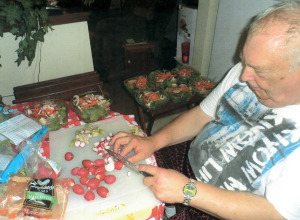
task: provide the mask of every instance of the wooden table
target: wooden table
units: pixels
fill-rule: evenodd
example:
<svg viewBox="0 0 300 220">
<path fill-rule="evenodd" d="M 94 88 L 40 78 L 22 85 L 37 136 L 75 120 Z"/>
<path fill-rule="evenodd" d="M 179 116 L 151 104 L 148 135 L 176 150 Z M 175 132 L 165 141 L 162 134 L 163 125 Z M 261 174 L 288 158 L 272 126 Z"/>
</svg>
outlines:
<svg viewBox="0 0 300 220">
<path fill-rule="evenodd" d="M 150 110 L 148 109 L 136 102 L 138 109 L 139 115 L 141 122 L 141 126 L 145 133 L 149 136 L 151 135 L 151 131 L 155 120 L 156 119 L 166 114 L 169 114 L 180 108 L 181 108 L 185 107 L 189 109 L 198 104 L 204 99 L 204 96 L 196 95 L 194 95 L 189 101 L 177 103 L 169 103 L 164 107 L 160 109 L 156 110 Z M 148 125 L 146 127 L 145 117 L 146 113 L 149 117 Z"/>
</svg>

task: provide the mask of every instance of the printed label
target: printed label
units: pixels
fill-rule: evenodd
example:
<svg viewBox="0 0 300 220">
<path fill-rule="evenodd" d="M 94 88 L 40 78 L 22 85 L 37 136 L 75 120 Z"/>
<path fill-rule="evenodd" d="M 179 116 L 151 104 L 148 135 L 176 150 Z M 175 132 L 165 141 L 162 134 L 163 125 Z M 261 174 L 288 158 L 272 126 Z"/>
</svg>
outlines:
<svg viewBox="0 0 300 220">
<path fill-rule="evenodd" d="M 24 201 L 24 205 L 29 206 L 41 208 L 49 210 L 52 206 L 54 207 L 55 206 L 57 202 L 56 198 L 54 194 L 55 187 L 53 183 L 53 179 L 46 178 L 38 180 L 39 179 L 32 179 L 28 184 L 28 188 L 26 194 L 26 198 Z"/>
</svg>

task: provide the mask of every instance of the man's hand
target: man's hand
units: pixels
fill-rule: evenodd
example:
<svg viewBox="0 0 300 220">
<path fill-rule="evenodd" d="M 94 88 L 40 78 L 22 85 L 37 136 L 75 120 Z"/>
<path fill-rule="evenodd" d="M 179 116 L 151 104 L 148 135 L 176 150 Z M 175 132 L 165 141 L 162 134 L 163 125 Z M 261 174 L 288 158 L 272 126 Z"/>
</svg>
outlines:
<svg viewBox="0 0 300 220">
<path fill-rule="evenodd" d="M 273 206 L 265 197 L 256 195 L 248 192 L 231 191 L 222 189 L 197 181 L 196 184 L 198 194 L 191 200 L 190 206 L 203 211 L 219 218 L 230 219 L 284 219 Z M 188 182 L 188 178 L 182 174 L 174 170 L 161 168 L 149 165 L 139 164 L 137 166 L 137 170 L 146 172 L 154 176 L 146 177 L 144 179 L 144 184 L 149 187 L 160 201 L 171 204 L 176 203 L 182 203 L 184 199 L 183 190 L 184 185 Z"/>
<path fill-rule="evenodd" d="M 151 156 L 154 152 L 155 150 L 153 142 L 152 142 L 150 137 L 143 137 L 132 134 L 131 134 L 124 132 L 119 132 L 112 138 L 109 144 L 109 145 L 114 146 L 114 152 L 118 153 L 121 146 L 125 146 L 121 149 L 120 155 L 121 153 L 121 156 L 125 156 L 134 149 L 135 154 L 127 159 L 131 162 L 134 163 L 147 158 Z"/>
<path fill-rule="evenodd" d="M 163 202 L 172 204 L 173 203 L 182 203 L 184 199 L 183 193 L 183 189 L 184 185 L 188 182 L 188 178 L 182 174 L 174 170 L 161 168 L 155 166 L 140 164 L 137 166 L 137 170 L 146 172 L 154 176 L 146 177 L 144 179 L 144 184 L 148 186 L 153 192 L 158 199 Z"/>
</svg>

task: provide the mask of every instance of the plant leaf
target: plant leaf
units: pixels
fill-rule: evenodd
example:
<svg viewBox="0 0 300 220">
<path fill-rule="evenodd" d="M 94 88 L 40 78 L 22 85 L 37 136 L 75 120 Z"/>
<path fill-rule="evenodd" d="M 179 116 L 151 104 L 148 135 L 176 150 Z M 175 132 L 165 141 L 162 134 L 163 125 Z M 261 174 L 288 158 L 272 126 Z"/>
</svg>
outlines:
<svg viewBox="0 0 300 220">
<path fill-rule="evenodd" d="M 15 40 L 21 39 L 19 43 L 19 47 L 16 51 L 19 58 L 15 61 L 19 66 L 26 58 L 28 61 L 28 66 L 30 66 L 35 58 L 36 48 L 38 42 L 44 42 L 44 37 L 50 27 L 50 30 L 53 30 L 49 24 L 49 19 L 48 12 L 46 9 L 45 0 L 0 0 L 0 17 L 6 20 L 0 20 L 0 36 L 3 36 L 3 28 L 4 24 L 9 26 L 11 33 L 15 36 Z"/>
<path fill-rule="evenodd" d="M 25 56 L 21 54 L 18 54 L 18 57 L 16 61 L 14 62 L 16 62 L 18 66 L 22 63 L 21 62 L 25 60 Z"/>
<path fill-rule="evenodd" d="M 49 17 L 48 12 L 46 9 L 47 8 L 42 8 L 39 10 L 35 12 L 40 16 L 40 18 L 42 23 L 45 24 L 49 21 Z"/>
<path fill-rule="evenodd" d="M 32 38 L 38 41 L 44 42 L 44 37 L 45 33 L 43 29 L 39 29 L 36 33 L 34 33 L 32 37 L 34 37 Z"/>
<path fill-rule="evenodd" d="M 13 35 L 16 35 L 18 33 L 19 29 L 17 26 L 13 26 L 10 31 Z"/>
<path fill-rule="evenodd" d="M 23 6 L 25 10 L 32 10 L 33 6 L 33 1 L 31 0 L 21 0 L 17 1 L 20 2 Z"/>
<path fill-rule="evenodd" d="M 22 12 L 21 8 L 17 5 L 7 5 L 4 9 L 3 7 L 3 12 L 6 12 L 6 22 L 11 25 L 12 25 L 16 24 L 19 20 L 20 22 L 22 18 L 21 19 Z"/>
</svg>

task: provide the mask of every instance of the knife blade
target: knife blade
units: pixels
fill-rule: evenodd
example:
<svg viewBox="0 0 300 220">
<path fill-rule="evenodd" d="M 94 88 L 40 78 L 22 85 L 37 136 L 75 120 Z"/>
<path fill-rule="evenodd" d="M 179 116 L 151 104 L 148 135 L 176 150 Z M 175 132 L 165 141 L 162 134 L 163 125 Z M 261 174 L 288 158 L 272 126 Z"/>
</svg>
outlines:
<svg viewBox="0 0 300 220">
<path fill-rule="evenodd" d="M 141 171 L 136 170 L 136 165 L 127 160 L 126 158 L 121 156 L 121 155 L 114 152 L 112 150 L 106 149 L 107 153 L 113 157 L 115 161 L 119 160 L 128 168 L 136 173 L 140 174 L 146 177 L 148 176 L 152 176 L 151 174 Z"/>
</svg>

